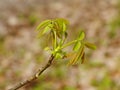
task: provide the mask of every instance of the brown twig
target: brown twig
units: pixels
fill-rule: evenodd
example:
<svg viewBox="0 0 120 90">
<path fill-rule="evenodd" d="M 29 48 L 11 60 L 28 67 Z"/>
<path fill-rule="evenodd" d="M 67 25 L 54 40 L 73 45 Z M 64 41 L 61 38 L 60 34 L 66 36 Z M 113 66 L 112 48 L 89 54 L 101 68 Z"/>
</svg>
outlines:
<svg viewBox="0 0 120 90">
<path fill-rule="evenodd" d="M 36 79 L 49 67 L 50 67 L 54 59 L 54 56 L 52 54 L 51 57 L 50 57 L 48 62 L 43 68 L 39 68 L 38 70 L 33 76 L 26 80 L 19 83 L 12 88 L 8 89 L 9 90 L 16 90 L 31 82 Z"/>
</svg>

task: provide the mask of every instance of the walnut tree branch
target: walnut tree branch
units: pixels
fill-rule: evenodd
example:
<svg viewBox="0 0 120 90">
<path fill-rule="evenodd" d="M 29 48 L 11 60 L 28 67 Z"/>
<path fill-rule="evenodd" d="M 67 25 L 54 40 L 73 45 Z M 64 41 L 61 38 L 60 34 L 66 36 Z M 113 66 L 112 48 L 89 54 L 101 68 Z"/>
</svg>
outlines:
<svg viewBox="0 0 120 90">
<path fill-rule="evenodd" d="M 9 90 L 16 90 L 31 82 L 36 79 L 49 67 L 50 67 L 54 59 L 54 56 L 52 54 L 51 56 L 48 61 L 48 62 L 43 68 L 39 68 L 38 70 L 33 76 L 26 80 L 19 83 L 12 88 L 8 89 Z"/>
</svg>

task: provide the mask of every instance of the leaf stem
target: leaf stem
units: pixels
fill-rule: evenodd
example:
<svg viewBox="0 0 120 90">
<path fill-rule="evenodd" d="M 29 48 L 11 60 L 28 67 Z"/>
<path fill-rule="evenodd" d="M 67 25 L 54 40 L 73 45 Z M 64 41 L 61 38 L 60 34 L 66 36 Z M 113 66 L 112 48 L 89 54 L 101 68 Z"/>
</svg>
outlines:
<svg viewBox="0 0 120 90">
<path fill-rule="evenodd" d="M 74 41 L 69 42 L 61 47 L 61 49 L 62 49 L 75 43 L 76 42 L 78 41 L 76 40 L 72 40 Z"/>
</svg>

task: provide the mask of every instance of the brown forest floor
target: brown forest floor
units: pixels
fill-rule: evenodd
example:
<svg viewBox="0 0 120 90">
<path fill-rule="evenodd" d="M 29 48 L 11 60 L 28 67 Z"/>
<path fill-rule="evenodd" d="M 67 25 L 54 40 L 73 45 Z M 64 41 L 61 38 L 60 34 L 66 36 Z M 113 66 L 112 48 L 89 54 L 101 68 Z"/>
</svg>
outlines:
<svg viewBox="0 0 120 90">
<path fill-rule="evenodd" d="M 47 62 L 48 57 L 47 53 L 43 52 L 43 48 L 46 43 L 42 42 L 45 40 L 41 40 L 36 37 L 35 27 L 42 21 L 46 19 L 57 18 L 57 17 L 69 19 L 70 23 L 69 38 L 72 39 L 76 36 L 80 28 L 83 28 L 86 33 L 86 37 L 88 41 L 94 42 L 97 46 L 97 50 L 93 51 L 87 50 L 86 53 L 87 53 L 86 62 L 82 65 L 77 65 L 73 67 L 66 67 L 63 60 L 56 61 L 56 65 L 54 65 L 42 75 L 39 79 L 28 85 L 19 90 L 120 90 L 120 15 L 120 5 L 119 0 L 61 0 L 0 0 L 0 90 L 5 90 L 9 88 L 19 81 L 23 80 L 32 75 L 37 68 L 43 65 Z"/>
</svg>

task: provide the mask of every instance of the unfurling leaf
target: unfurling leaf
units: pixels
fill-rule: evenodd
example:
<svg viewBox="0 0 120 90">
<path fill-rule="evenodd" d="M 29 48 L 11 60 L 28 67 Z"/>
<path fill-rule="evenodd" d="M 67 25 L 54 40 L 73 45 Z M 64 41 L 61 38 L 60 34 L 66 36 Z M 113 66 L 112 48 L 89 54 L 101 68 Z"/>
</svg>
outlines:
<svg viewBox="0 0 120 90">
<path fill-rule="evenodd" d="M 62 38 L 63 40 L 64 35 L 66 38 L 65 34 L 66 36 L 66 33 L 68 22 L 67 20 L 60 18 L 53 20 L 54 24 L 54 30 L 56 31 L 57 37 L 61 39 Z"/>
<path fill-rule="evenodd" d="M 52 20 L 46 20 L 44 21 L 38 25 L 37 30 L 38 30 L 45 27 L 52 22 L 50 21 Z"/>
<path fill-rule="evenodd" d="M 93 44 L 88 42 L 85 42 L 85 45 L 87 48 L 95 50 L 96 48 L 97 47 Z"/>
<path fill-rule="evenodd" d="M 73 64 L 74 64 L 80 59 L 81 59 L 84 53 L 84 48 L 83 45 L 80 49 L 80 50 L 75 58 L 77 59 L 75 60 L 74 60 Z"/>
<path fill-rule="evenodd" d="M 81 48 L 80 48 L 78 53 L 77 51 L 77 55 L 76 53 L 75 58 L 74 56 L 72 60 L 69 60 L 71 61 L 67 64 L 69 65 L 73 65 L 80 59 L 81 59 L 84 53 L 84 47 L 82 45 Z"/>
<path fill-rule="evenodd" d="M 78 40 L 83 40 L 85 38 L 85 34 L 82 30 L 79 35 Z"/>
<path fill-rule="evenodd" d="M 39 32 L 38 37 L 40 37 L 44 34 L 48 32 L 52 29 L 53 26 L 54 25 L 50 23 L 49 25 L 47 22 L 46 27 L 45 25 L 43 30 Z"/>
<path fill-rule="evenodd" d="M 62 25 L 63 22 L 66 26 L 67 25 L 70 23 L 68 21 L 62 18 L 57 18 L 59 19 L 55 19 L 54 21 Z"/>
<path fill-rule="evenodd" d="M 40 33 L 39 31 L 38 38 L 40 37 L 51 30 L 52 29 L 48 26 L 47 25 L 44 29 L 44 31 L 43 29 Z"/>
<path fill-rule="evenodd" d="M 73 53 L 71 54 L 70 52 L 70 56 L 68 53 L 66 56 L 66 58 L 70 58 L 70 60 L 68 64 L 69 65 L 73 65 L 74 60 L 75 62 L 75 58 L 77 55 L 77 53 Z"/>
<path fill-rule="evenodd" d="M 73 48 L 74 51 L 78 51 L 81 46 L 81 42 L 76 42 Z"/>
<path fill-rule="evenodd" d="M 60 18 L 54 20 L 55 22 L 55 24 L 57 28 L 58 31 L 59 29 L 59 32 L 65 32 L 67 28 L 68 22 L 67 20 Z"/>
<path fill-rule="evenodd" d="M 46 33 L 52 29 L 48 26 L 46 27 L 45 28 L 43 31 L 42 35 Z"/>
</svg>

